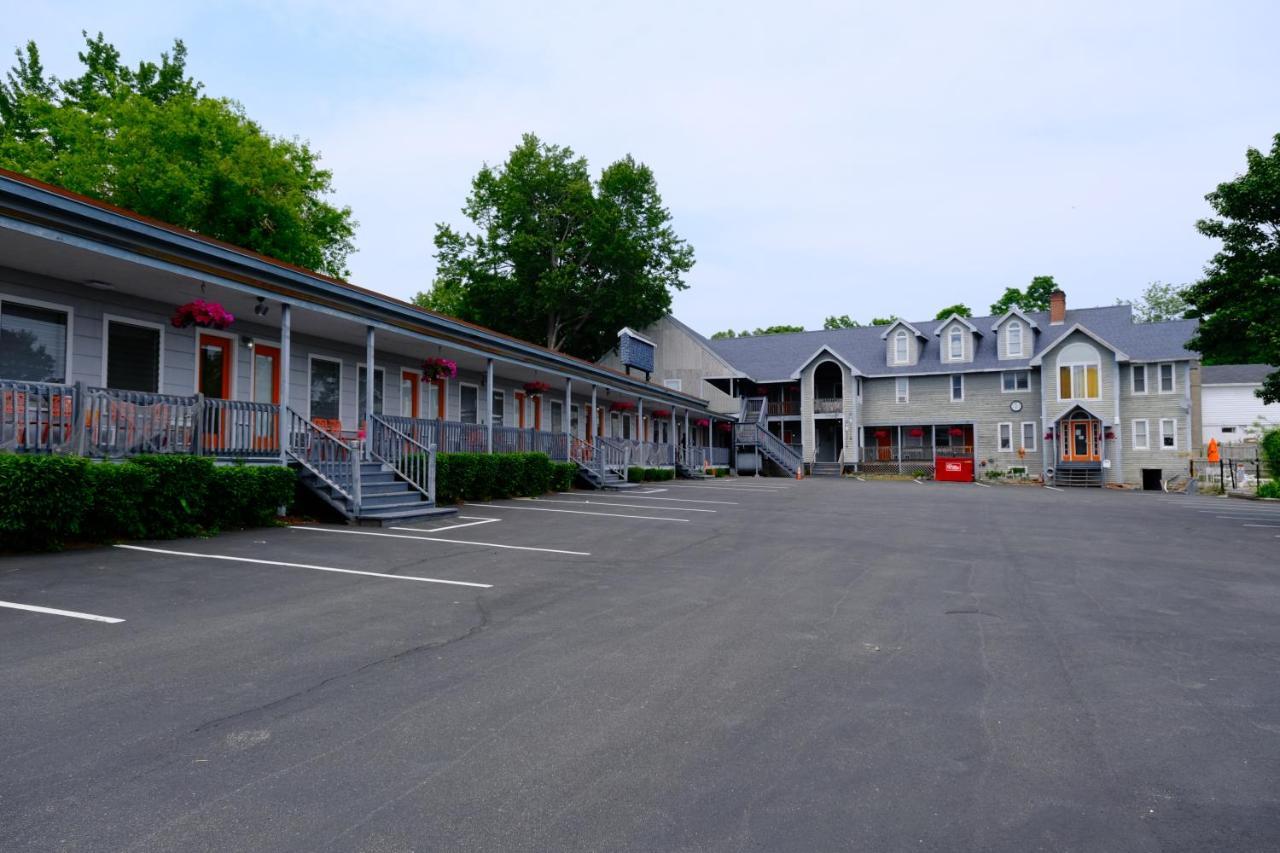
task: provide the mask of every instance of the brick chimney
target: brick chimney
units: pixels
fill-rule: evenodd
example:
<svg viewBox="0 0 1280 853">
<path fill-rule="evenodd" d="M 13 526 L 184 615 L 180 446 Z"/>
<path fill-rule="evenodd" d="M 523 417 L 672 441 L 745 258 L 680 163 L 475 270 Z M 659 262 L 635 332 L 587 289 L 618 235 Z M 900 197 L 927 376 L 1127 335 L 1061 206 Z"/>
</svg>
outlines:
<svg viewBox="0 0 1280 853">
<path fill-rule="evenodd" d="M 1049 296 L 1050 325 L 1060 325 L 1065 322 L 1066 306 L 1066 300 L 1065 293 L 1059 289 L 1055 289 Z"/>
</svg>

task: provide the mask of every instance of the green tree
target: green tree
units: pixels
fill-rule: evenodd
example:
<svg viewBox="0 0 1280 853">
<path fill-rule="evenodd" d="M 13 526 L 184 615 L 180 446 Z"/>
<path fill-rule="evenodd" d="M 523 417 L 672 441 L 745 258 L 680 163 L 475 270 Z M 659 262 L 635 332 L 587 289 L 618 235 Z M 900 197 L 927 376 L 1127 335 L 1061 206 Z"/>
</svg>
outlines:
<svg viewBox="0 0 1280 853">
<path fill-rule="evenodd" d="M 651 169 L 628 156 L 607 166 L 593 183 L 586 162 L 569 148 L 542 143 L 534 134 L 526 134 L 501 167 L 484 166 L 474 178 L 463 212 L 477 226 L 477 233 L 461 233 L 439 223 L 435 238 L 438 267 L 433 289 L 414 298 L 420 305 L 588 359 L 598 359 L 615 344 L 617 330 L 625 326 L 644 328 L 670 312 L 672 291 L 687 288 L 683 277 L 694 265 L 693 249 L 671 228 L 671 215 L 662 203 Z"/>
<path fill-rule="evenodd" d="M 1202 320 L 1189 345 L 1202 353 L 1206 364 L 1263 363 L 1280 366 L 1280 134 L 1275 135 L 1269 154 L 1250 148 L 1246 154 L 1246 172 L 1219 186 L 1205 197 L 1219 217 L 1200 220 L 1196 226 L 1202 235 L 1221 241 L 1221 248 L 1208 263 L 1204 277 L 1185 293 L 1193 314 Z M 1280 402 L 1280 369 L 1269 373 L 1258 395 L 1266 402 Z"/>
<path fill-rule="evenodd" d="M 1002 315 L 1015 306 L 1028 312 L 1049 310 L 1049 297 L 1053 291 L 1059 289 L 1052 276 L 1035 276 L 1024 291 L 1014 287 L 1008 287 L 998 301 L 991 305 L 991 315 Z"/>
<path fill-rule="evenodd" d="M 779 324 L 761 328 L 756 328 L 751 334 L 754 336 L 778 334 L 796 333 L 805 331 L 804 326 L 795 325 Z"/>
<path fill-rule="evenodd" d="M 874 326 L 886 326 L 892 324 L 901 318 L 896 315 L 889 315 L 888 317 L 878 318 L 871 318 L 869 325 Z"/>
<path fill-rule="evenodd" d="M 827 330 L 857 328 L 862 324 L 852 319 L 847 315 L 834 316 L 834 315 L 826 317 L 823 325 L 823 329 Z"/>
<path fill-rule="evenodd" d="M 84 73 L 64 81 L 45 74 L 36 43 L 29 42 L 0 86 L 0 166 L 302 267 L 337 276 L 345 275 L 355 227 L 350 209 L 329 204 L 332 173 L 319 167 L 319 155 L 299 140 L 273 137 L 248 118 L 237 102 L 202 95 L 201 85 L 186 75 L 186 49 L 180 40 L 156 62 L 142 61 L 134 68 L 121 63 L 119 52 L 100 35 L 85 38 L 85 50 L 78 54 Z"/>
<path fill-rule="evenodd" d="M 731 339 L 740 336 L 732 329 L 731 329 L 714 332 L 710 337 L 712 340 Z M 749 336 L 751 333 L 743 331 L 742 336 Z"/>
<path fill-rule="evenodd" d="M 935 316 L 934 320 L 943 320 L 953 315 L 957 315 L 963 317 L 973 317 L 972 310 L 967 306 L 961 303 L 956 304 L 939 310 Z"/>
<path fill-rule="evenodd" d="M 1154 281 L 1145 288 L 1138 300 L 1133 302 L 1118 299 L 1117 304 L 1131 304 L 1136 322 L 1143 323 L 1165 322 L 1184 318 L 1189 307 L 1185 297 L 1185 289 L 1170 284 Z"/>
</svg>

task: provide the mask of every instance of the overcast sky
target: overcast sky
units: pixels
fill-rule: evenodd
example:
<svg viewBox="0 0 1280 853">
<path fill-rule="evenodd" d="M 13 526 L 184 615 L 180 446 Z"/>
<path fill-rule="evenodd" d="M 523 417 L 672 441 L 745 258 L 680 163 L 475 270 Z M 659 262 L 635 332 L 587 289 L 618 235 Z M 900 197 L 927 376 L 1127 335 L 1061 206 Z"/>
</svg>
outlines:
<svg viewBox="0 0 1280 853">
<path fill-rule="evenodd" d="M 1053 274 L 1077 308 L 1136 296 L 1149 280 L 1194 281 L 1214 247 L 1193 228 L 1208 211 L 1203 195 L 1243 169 L 1246 147 L 1266 148 L 1280 128 L 1280 4 L 1273 2 L 795 2 L 462 2 L 155 2 L 9 3 L 0 32 L 6 49 L 35 38 L 52 73 L 73 73 L 80 29 L 102 30 L 130 62 L 154 57 L 178 36 L 189 46 L 189 70 L 213 94 L 237 98 L 270 132 L 307 138 L 334 172 L 338 201 L 352 206 L 360 222 L 351 280 L 403 298 L 428 287 L 434 271 L 432 238 L 436 221 L 465 225 L 459 209 L 480 164 L 501 162 L 526 130 L 585 154 L 595 171 L 627 152 L 653 167 L 676 228 L 697 250 L 697 262 L 674 313 L 703 332 L 788 322 L 818 328 L 826 314 L 931 316 L 941 306 L 964 301 L 981 314 L 1006 286 Z"/>
</svg>

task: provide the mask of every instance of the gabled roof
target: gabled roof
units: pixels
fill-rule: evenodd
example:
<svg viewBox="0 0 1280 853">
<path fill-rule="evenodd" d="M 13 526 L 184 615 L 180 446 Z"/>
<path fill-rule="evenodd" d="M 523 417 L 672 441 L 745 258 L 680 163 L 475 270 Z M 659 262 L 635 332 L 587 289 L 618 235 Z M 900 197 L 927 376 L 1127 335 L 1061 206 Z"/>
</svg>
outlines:
<svg viewBox="0 0 1280 853">
<path fill-rule="evenodd" d="M 1118 361 L 1129 361 L 1129 356 L 1121 350 L 1097 334 L 1077 322 L 1068 328 L 1051 343 L 1039 351 L 1029 362 L 1029 366 L 1038 366 L 1042 363 L 1044 355 L 1063 343 L 1073 332 L 1080 332 L 1102 346 L 1112 351 Z"/>
<path fill-rule="evenodd" d="M 620 338 L 625 334 L 643 343 L 656 348 L 656 344 L 650 339 L 629 327 L 623 327 L 618 333 L 618 337 Z"/>
<path fill-rule="evenodd" d="M 825 353 L 851 370 L 854 375 L 863 375 L 861 371 L 853 364 L 843 357 L 829 346 L 824 344 L 807 359 L 795 369 L 789 378 L 794 379 L 799 379 L 803 370 Z"/>
<path fill-rule="evenodd" d="M 914 333 L 918 338 L 927 340 L 927 336 L 914 326 L 906 321 L 901 319 L 897 319 L 887 327 L 880 337 L 883 340 L 887 339 L 890 333 L 899 326 L 902 326 Z"/>
<path fill-rule="evenodd" d="M 1074 410 L 1078 408 L 1083 410 L 1106 425 L 1115 425 L 1109 423 L 1114 418 L 1109 418 L 1093 410 L 1087 402 L 1072 401 L 1061 411 L 1054 417 L 1050 419 L 1054 424 Z"/>
<path fill-rule="evenodd" d="M 1243 365 L 1222 365 L 1202 366 L 1201 371 L 1201 384 L 1205 386 L 1214 385 L 1260 385 L 1268 374 L 1275 370 L 1280 369 L 1267 364 L 1247 364 Z"/>
<path fill-rule="evenodd" d="M 958 321 L 968 328 L 971 333 L 980 336 L 982 335 L 981 331 L 974 324 L 964 317 L 956 313 L 952 313 L 951 315 L 941 321 L 934 333 L 935 337 L 940 337 L 944 329 L 954 321 Z"/>
<path fill-rule="evenodd" d="M 1002 315 L 992 324 L 991 329 L 993 333 L 998 331 L 999 326 L 1012 316 L 1016 316 L 1020 318 L 1030 326 L 1034 330 L 1039 331 L 1039 325 L 1017 306 L 1017 305 L 1013 305 L 1006 313 Z"/>
</svg>

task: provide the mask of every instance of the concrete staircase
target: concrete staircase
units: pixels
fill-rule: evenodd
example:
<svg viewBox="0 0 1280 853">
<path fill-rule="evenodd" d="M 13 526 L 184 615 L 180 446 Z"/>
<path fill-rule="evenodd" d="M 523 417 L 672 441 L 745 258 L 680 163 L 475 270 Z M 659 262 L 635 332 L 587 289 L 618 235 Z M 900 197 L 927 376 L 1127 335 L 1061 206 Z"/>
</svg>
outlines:
<svg viewBox="0 0 1280 853">
<path fill-rule="evenodd" d="M 843 465 L 839 462 L 815 462 L 811 464 L 810 471 L 810 476 L 831 476 L 838 477 L 842 475 L 843 471 Z"/>
<path fill-rule="evenodd" d="M 429 518 L 456 515 L 457 509 L 438 507 L 421 492 L 396 475 L 390 467 L 377 461 L 359 463 L 360 490 L 360 507 L 353 506 L 353 501 L 342 494 L 304 467 L 299 470 L 300 479 L 310 490 L 341 514 L 351 523 L 364 526 L 380 526 L 413 522 Z"/>
</svg>

